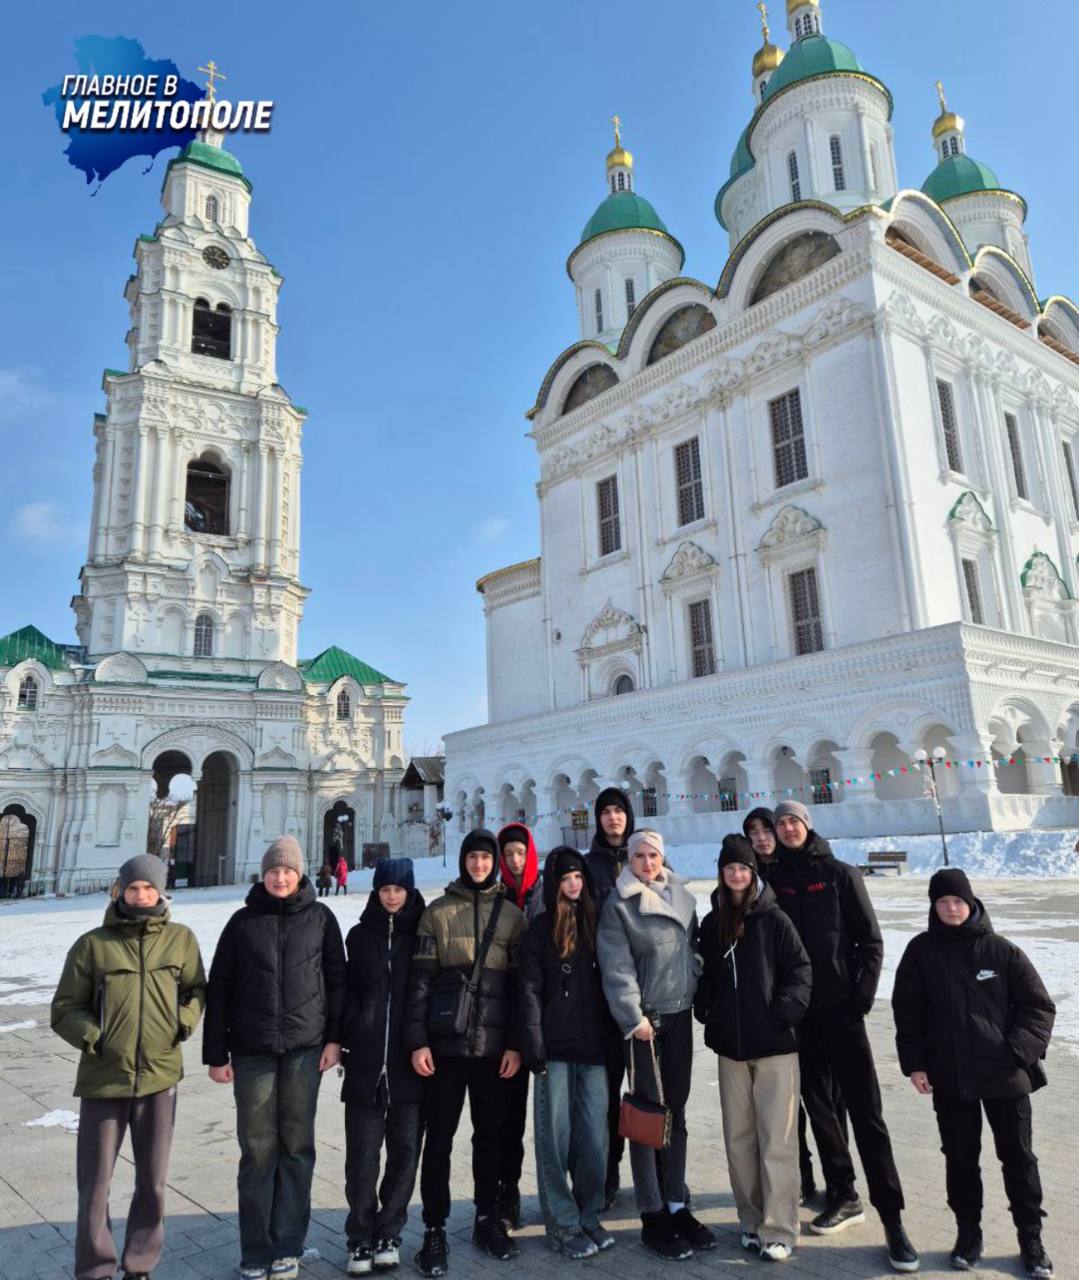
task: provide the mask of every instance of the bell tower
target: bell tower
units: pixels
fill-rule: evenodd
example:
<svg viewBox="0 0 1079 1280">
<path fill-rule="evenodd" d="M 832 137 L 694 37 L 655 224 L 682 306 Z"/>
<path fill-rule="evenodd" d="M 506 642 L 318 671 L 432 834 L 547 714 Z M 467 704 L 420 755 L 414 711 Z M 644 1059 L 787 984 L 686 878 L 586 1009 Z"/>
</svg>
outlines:
<svg viewBox="0 0 1079 1280">
<path fill-rule="evenodd" d="M 299 581 L 301 436 L 306 415 L 276 381 L 277 302 L 283 279 L 249 237 L 251 186 L 238 159 L 222 147 L 223 134 L 207 129 L 168 163 L 162 194 L 164 216 L 152 234 L 139 236 L 134 251 L 136 267 L 123 292 L 130 309 L 127 371 L 105 371 L 106 413 L 95 417 L 94 497 L 87 559 L 80 573 L 81 591 L 72 601 L 79 638 L 92 659 L 121 649 L 141 654 L 150 666 L 252 674 L 270 661 L 296 662 L 297 630 L 308 591 Z M 213 101 L 215 80 L 223 77 L 210 62 L 207 98 Z"/>
</svg>

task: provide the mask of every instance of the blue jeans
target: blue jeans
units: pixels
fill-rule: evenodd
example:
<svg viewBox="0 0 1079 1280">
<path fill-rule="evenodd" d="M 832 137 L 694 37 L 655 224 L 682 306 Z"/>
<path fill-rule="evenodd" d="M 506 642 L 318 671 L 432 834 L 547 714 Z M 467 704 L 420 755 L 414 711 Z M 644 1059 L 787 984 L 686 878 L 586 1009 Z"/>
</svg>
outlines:
<svg viewBox="0 0 1079 1280">
<path fill-rule="evenodd" d="M 536 1077 L 534 1096 L 534 1126 L 539 1199 L 548 1237 L 552 1244 L 581 1229 L 597 1229 L 604 1200 L 608 1147 L 607 1103 L 608 1095 L 606 1066 L 562 1061 L 548 1061 L 546 1075 Z M 567 1179 L 572 1176 L 572 1192 Z"/>
<path fill-rule="evenodd" d="M 237 1134 L 241 1152 L 238 1176 L 238 1200 L 242 1266 L 267 1266 L 279 1257 L 301 1257 L 310 1217 L 310 1195 L 315 1159 L 315 1119 L 320 1081 L 318 1066 L 322 1047 L 296 1049 L 281 1055 L 246 1055 L 233 1057 L 234 1093 L 237 1110 Z"/>
</svg>

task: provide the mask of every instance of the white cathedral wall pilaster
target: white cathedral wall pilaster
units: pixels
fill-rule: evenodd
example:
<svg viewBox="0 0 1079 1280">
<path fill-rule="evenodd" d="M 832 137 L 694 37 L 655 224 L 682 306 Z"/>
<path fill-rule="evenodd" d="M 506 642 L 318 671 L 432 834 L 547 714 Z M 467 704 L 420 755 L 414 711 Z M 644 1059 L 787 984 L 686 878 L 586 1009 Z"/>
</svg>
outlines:
<svg viewBox="0 0 1079 1280">
<path fill-rule="evenodd" d="M 272 521 L 270 529 L 270 544 L 269 559 L 271 572 L 276 573 L 281 569 L 281 541 L 283 518 L 283 475 L 284 461 L 281 449 L 273 449 L 270 454 L 272 461 Z"/>
<path fill-rule="evenodd" d="M 1054 532 L 1058 551 L 1061 575 L 1073 597 L 1077 595 L 1076 580 L 1076 560 L 1071 548 L 1070 522 L 1067 517 L 1064 492 L 1063 466 L 1063 461 L 1055 471 L 1055 482 L 1050 500 L 1045 505 L 1053 518 Z M 1047 407 L 1033 396 L 1030 401 L 1031 416 L 1036 425 L 1036 435 L 1045 438 L 1059 438 L 1055 424 Z"/>
<path fill-rule="evenodd" d="M 260 442 L 257 447 L 255 493 L 253 522 L 254 544 L 254 565 L 260 569 L 266 566 L 267 550 L 265 526 L 266 522 L 267 488 L 267 468 L 268 446 Z"/>
<path fill-rule="evenodd" d="M 998 599 L 1003 625 L 1010 630 L 1019 630 L 1024 613 L 1020 596 L 1020 578 L 1015 556 L 1012 510 L 1005 496 L 1010 492 L 1007 471 L 1009 462 L 1003 424 L 1004 417 L 994 381 L 982 373 L 974 376 L 975 392 L 981 401 L 983 422 L 997 426 L 987 435 L 987 451 L 990 468 L 989 487 L 999 498 L 994 512 L 999 536 L 993 549 L 993 561 L 997 562 L 999 555 Z"/>
<path fill-rule="evenodd" d="M 241 441 L 238 447 L 237 463 L 239 471 L 239 479 L 237 503 L 237 522 L 235 528 L 235 533 L 241 545 L 249 540 L 248 508 L 250 483 L 249 474 L 250 470 L 249 461 L 251 447 L 247 441 Z"/>
<path fill-rule="evenodd" d="M 150 506 L 148 516 L 148 527 L 147 550 L 150 559 L 159 559 L 162 527 L 167 500 L 163 501 L 162 490 L 169 476 L 168 460 L 168 433 L 167 428 L 155 426 L 151 431 L 153 462 Z"/>
</svg>

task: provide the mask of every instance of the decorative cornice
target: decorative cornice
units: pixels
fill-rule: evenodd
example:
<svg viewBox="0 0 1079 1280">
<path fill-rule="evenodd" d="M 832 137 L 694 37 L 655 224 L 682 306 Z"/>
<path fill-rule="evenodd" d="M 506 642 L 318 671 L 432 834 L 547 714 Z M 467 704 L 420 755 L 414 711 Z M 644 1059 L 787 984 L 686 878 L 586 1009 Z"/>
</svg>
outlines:
<svg viewBox="0 0 1079 1280">
<path fill-rule="evenodd" d="M 476 582 L 476 590 L 484 596 L 485 608 L 490 609 L 538 594 L 541 588 L 541 557 L 518 563 L 489 573 Z"/>
</svg>

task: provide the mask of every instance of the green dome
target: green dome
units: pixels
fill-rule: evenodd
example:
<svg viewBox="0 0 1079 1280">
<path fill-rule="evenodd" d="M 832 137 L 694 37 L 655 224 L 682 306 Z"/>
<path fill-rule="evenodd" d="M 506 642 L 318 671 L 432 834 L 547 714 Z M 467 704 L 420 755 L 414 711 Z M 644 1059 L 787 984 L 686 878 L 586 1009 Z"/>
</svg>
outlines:
<svg viewBox="0 0 1079 1280">
<path fill-rule="evenodd" d="M 729 177 L 733 178 L 754 166 L 755 160 L 749 147 L 748 140 L 750 125 L 747 126 L 740 136 L 734 153 L 731 160 Z"/>
<path fill-rule="evenodd" d="M 1001 189 L 997 174 L 987 166 L 965 155 L 953 155 L 942 161 L 923 183 L 922 191 L 939 204 L 966 194 Z"/>
<path fill-rule="evenodd" d="M 670 235 L 665 225 L 650 202 L 632 192 L 621 191 L 610 195 L 601 203 L 584 228 L 580 241 L 581 245 L 599 235 L 609 231 L 636 229 L 650 229 Z"/>
<path fill-rule="evenodd" d="M 240 161 L 231 153 L 223 149 L 196 140 L 186 145 L 177 157 L 170 161 L 169 168 L 174 164 L 184 161 L 191 162 L 241 179 L 250 190 L 251 184 L 244 174 Z"/>
<path fill-rule="evenodd" d="M 769 81 L 763 96 L 763 102 L 767 103 L 782 89 L 800 81 L 819 75 L 840 72 L 851 72 L 864 73 L 864 69 L 850 48 L 843 44 L 820 35 L 803 37 L 795 43 Z"/>
</svg>

